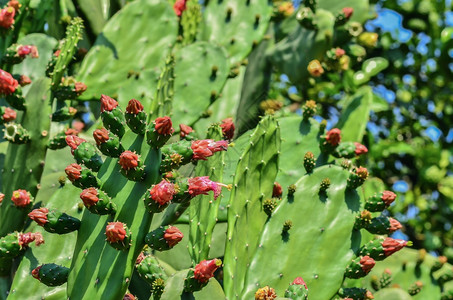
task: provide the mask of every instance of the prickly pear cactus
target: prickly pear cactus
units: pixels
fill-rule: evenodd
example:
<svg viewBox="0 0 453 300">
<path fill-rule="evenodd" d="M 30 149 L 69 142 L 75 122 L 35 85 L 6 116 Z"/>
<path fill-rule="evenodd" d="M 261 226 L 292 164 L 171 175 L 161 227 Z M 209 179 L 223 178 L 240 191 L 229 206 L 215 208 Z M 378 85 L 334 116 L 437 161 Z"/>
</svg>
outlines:
<svg viewBox="0 0 453 300">
<path fill-rule="evenodd" d="M 278 171 L 278 163 L 280 148 L 280 128 L 277 121 L 272 116 L 266 116 L 259 124 L 257 128 L 250 137 L 250 141 L 238 162 L 229 201 L 227 238 L 226 242 L 224 268 L 224 288 L 226 296 L 230 299 L 239 299 L 245 282 L 247 270 L 259 245 L 259 237 L 257 233 L 261 231 L 267 219 L 266 215 L 263 210 L 263 201 L 272 196 L 273 183 Z"/>
</svg>

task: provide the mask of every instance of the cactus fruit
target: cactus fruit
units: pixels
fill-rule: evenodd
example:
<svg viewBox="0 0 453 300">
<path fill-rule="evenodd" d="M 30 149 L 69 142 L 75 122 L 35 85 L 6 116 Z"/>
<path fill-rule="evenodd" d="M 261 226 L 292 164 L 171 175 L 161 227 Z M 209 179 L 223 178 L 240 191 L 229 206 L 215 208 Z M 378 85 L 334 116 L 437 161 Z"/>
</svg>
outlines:
<svg viewBox="0 0 453 300">
<path fill-rule="evenodd" d="M 126 123 L 133 132 L 138 134 L 142 134 L 145 132 L 146 126 L 146 113 L 144 112 L 144 108 L 142 104 L 137 100 L 135 99 L 131 99 L 128 104 L 126 108 L 126 113 L 125 115 Z"/>
<path fill-rule="evenodd" d="M 351 172 L 349 177 L 348 180 L 348 187 L 354 189 L 362 185 L 368 177 L 368 171 L 366 168 L 362 167 L 357 167 L 359 168 L 356 168 Z"/>
<path fill-rule="evenodd" d="M 68 178 L 72 183 L 75 186 L 80 188 L 99 187 L 99 182 L 95 175 L 89 169 L 85 169 L 81 166 L 75 163 L 73 163 L 66 167 L 65 172 L 66 173 Z"/>
<path fill-rule="evenodd" d="M 312 100 L 307 100 L 303 106 L 303 119 L 306 120 L 313 117 L 316 113 L 317 111 L 317 107 L 316 102 Z"/>
<path fill-rule="evenodd" d="M 101 95 L 100 102 L 101 100 L 101 117 L 105 127 L 114 134 L 121 138 L 125 132 L 125 126 L 126 124 L 125 117 L 122 111 L 118 106 L 118 102 L 114 99 L 106 95 Z"/>
<path fill-rule="evenodd" d="M 93 132 L 93 136 L 95 141 L 98 148 L 104 155 L 112 157 L 118 157 L 125 150 L 122 146 L 118 137 L 107 130 L 103 128 L 102 129 L 98 129 Z"/>
<path fill-rule="evenodd" d="M 361 256 L 363 257 L 358 257 L 352 261 L 350 265 L 346 268 L 345 276 L 349 278 L 360 278 L 366 276 L 371 270 L 374 266 L 376 261 L 372 258 L 368 256 Z"/>
<path fill-rule="evenodd" d="M 284 296 L 293 300 L 304 300 L 308 299 L 308 288 L 305 282 L 302 278 L 303 277 L 297 277 L 290 285 L 286 290 Z"/>
<path fill-rule="evenodd" d="M 345 299 L 349 299 L 362 300 L 374 299 L 374 298 L 373 294 L 369 290 L 361 288 L 343 288 L 338 291 L 339 296 Z"/>
<path fill-rule="evenodd" d="M 153 147 L 160 148 L 169 140 L 174 131 L 170 117 L 166 116 L 164 117 L 160 117 L 155 119 L 152 123 L 147 131 L 147 136 L 146 136 L 148 144 Z"/>
<path fill-rule="evenodd" d="M 0 258 L 13 258 L 18 256 L 27 248 L 30 243 L 34 241 L 36 246 L 39 246 L 45 242 L 40 232 L 32 233 L 33 232 L 25 233 L 21 233 L 15 232 L 7 235 L 1 238 L 0 239 Z"/>
<path fill-rule="evenodd" d="M 63 234 L 71 232 L 79 229 L 80 225 L 80 220 L 79 220 L 64 213 L 62 213 L 56 210 L 51 210 L 44 208 L 35 209 L 27 215 L 40 226 L 41 226 L 47 231 L 52 233 Z"/>
<path fill-rule="evenodd" d="M 136 263 L 136 268 L 139 275 L 146 281 L 151 284 L 153 290 L 154 289 L 153 285 L 155 284 L 158 279 L 165 281 L 167 278 L 167 276 L 163 269 L 159 264 L 156 258 L 151 255 L 142 256 L 141 260 Z"/>
<path fill-rule="evenodd" d="M 393 203 L 396 198 L 396 194 L 390 191 L 385 191 L 383 192 L 375 195 L 368 198 L 366 201 L 365 205 L 365 209 L 370 211 L 373 212 L 378 212 L 383 210 L 387 208 Z"/>
<path fill-rule="evenodd" d="M 204 260 L 197 264 L 194 269 L 191 269 L 188 274 L 185 283 L 185 291 L 189 291 L 193 292 L 199 290 L 208 283 L 209 279 L 213 277 L 216 270 L 222 265 L 222 261 L 219 259 L 214 259 L 210 260 Z"/>
<path fill-rule="evenodd" d="M 48 286 L 58 286 L 63 284 L 67 281 L 69 272 L 69 268 L 68 268 L 54 264 L 44 264 L 32 270 L 31 275 L 36 279 Z"/>
<path fill-rule="evenodd" d="M 145 238 L 145 243 L 152 249 L 159 251 L 163 251 L 171 249 L 181 241 L 183 237 L 183 233 L 175 226 L 162 226 L 147 234 Z"/>
<path fill-rule="evenodd" d="M 90 169 L 97 172 L 101 166 L 103 162 L 100 156 L 97 152 L 94 146 L 83 139 L 77 136 L 73 135 L 66 136 L 66 142 L 71 149 L 71 151 L 78 164 L 83 164 Z"/>
<path fill-rule="evenodd" d="M 113 247 L 119 250 L 127 250 L 130 246 L 131 236 L 131 232 L 125 224 L 121 222 L 109 222 L 106 227 L 105 232 L 107 242 Z"/>
<path fill-rule="evenodd" d="M 388 237 L 384 239 L 377 239 L 366 244 L 361 247 L 360 251 L 360 255 L 365 255 L 369 256 L 375 260 L 379 261 L 384 259 L 389 256 L 405 247 L 407 245 L 411 245 L 411 243 L 404 240 L 399 240 Z"/>
<path fill-rule="evenodd" d="M 315 166 L 315 158 L 313 153 L 311 152 L 307 152 L 304 157 L 304 162 L 303 160 L 304 167 L 307 173 L 312 173 L 313 170 Z"/>
</svg>

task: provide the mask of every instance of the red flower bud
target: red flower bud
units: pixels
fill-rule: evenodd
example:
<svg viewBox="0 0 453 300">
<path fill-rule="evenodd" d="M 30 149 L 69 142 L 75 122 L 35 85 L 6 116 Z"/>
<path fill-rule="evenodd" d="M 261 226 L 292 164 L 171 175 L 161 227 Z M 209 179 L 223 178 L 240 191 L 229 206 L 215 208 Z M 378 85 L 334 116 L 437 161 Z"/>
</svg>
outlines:
<svg viewBox="0 0 453 300">
<path fill-rule="evenodd" d="M 186 9 L 186 1 L 188 0 L 177 0 L 174 5 L 173 8 L 175 13 L 179 18 L 182 15 L 183 11 L 187 10 Z"/>
<path fill-rule="evenodd" d="M 341 142 L 341 133 L 340 129 L 336 128 L 329 130 L 326 135 L 326 142 L 335 147 Z"/>
<path fill-rule="evenodd" d="M 105 232 L 107 239 L 110 243 L 114 243 L 123 241 L 125 239 L 126 235 L 126 231 L 124 228 L 124 224 L 120 222 L 109 222 L 107 226 L 106 227 L 106 232 Z"/>
<path fill-rule="evenodd" d="M 359 143 L 355 142 L 354 144 L 356 148 L 355 149 L 355 154 L 358 156 L 364 154 L 366 154 L 368 151 L 367 147 Z"/>
<path fill-rule="evenodd" d="M 125 170 L 133 169 L 137 167 L 138 165 L 139 160 L 139 156 L 135 153 L 130 151 L 125 151 L 120 155 L 119 162 L 120 166 Z"/>
<path fill-rule="evenodd" d="M 183 124 L 181 124 L 179 125 L 180 129 L 180 138 L 185 138 L 185 136 L 186 136 L 192 132 L 193 132 L 192 126 L 191 128 L 190 126 Z"/>
<path fill-rule="evenodd" d="M 22 5 L 18 2 L 20 1 L 14 0 L 10 0 L 7 4 L 7 6 L 12 7 L 14 8 L 16 12 L 18 12 L 21 6 Z"/>
<path fill-rule="evenodd" d="M 124 295 L 123 300 L 135 300 L 136 298 L 135 296 L 129 293 L 128 293 Z"/>
<path fill-rule="evenodd" d="M 222 262 L 220 259 L 215 259 L 211 260 L 204 260 L 197 264 L 194 271 L 194 278 L 200 282 L 201 283 L 205 283 L 211 278 L 214 276 L 214 272 L 221 266 Z"/>
<path fill-rule="evenodd" d="M 375 265 L 375 260 L 372 258 L 368 256 L 363 256 L 360 261 L 361 268 L 365 274 L 368 274 Z"/>
<path fill-rule="evenodd" d="M 158 134 L 163 135 L 171 135 L 174 131 L 174 129 L 172 127 L 172 122 L 170 118 L 171 117 L 166 116 L 165 117 L 161 117 L 157 118 L 154 122 L 155 126 L 155 130 Z"/>
<path fill-rule="evenodd" d="M 342 10 L 342 11 L 344 14 L 346 19 L 350 19 L 353 14 L 354 10 L 352 7 L 344 7 Z"/>
<path fill-rule="evenodd" d="M 368 173 L 367 169 L 363 167 L 358 167 L 360 168 L 357 168 L 355 172 L 356 172 L 357 176 L 364 180 L 366 180 L 368 177 Z"/>
<path fill-rule="evenodd" d="M 29 244 L 34 241 L 36 246 L 41 246 L 39 245 L 44 244 L 44 240 L 42 234 L 38 232 L 34 233 L 30 232 L 29 233 L 21 234 L 19 236 L 19 245 L 22 247 L 28 247 L 28 243 Z"/>
<path fill-rule="evenodd" d="M 101 112 L 110 111 L 111 111 L 118 106 L 118 102 L 112 98 L 108 96 L 102 94 L 100 99 L 101 103 Z"/>
<path fill-rule="evenodd" d="M 140 252 L 140 253 L 136 260 L 135 264 L 137 265 L 141 263 L 145 257 L 145 254 L 142 252 Z"/>
<path fill-rule="evenodd" d="M 386 257 L 387 257 L 400 250 L 407 245 L 407 241 L 398 239 L 395 239 L 387 237 L 382 243 L 383 250 Z"/>
<path fill-rule="evenodd" d="M 6 194 L 0 193 L 0 204 L 3 202 L 5 195 Z"/>
<path fill-rule="evenodd" d="M 164 238 L 166 241 L 169 247 L 171 248 L 176 245 L 182 240 L 184 236 L 183 234 L 177 227 L 173 226 L 169 226 L 167 230 L 166 230 L 164 234 Z"/>
<path fill-rule="evenodd" d="M 68 128 L 65 132 L 65 135 L 78 135 L 79 131 L 75 130 L 77 129 L 72 128 Z"/>
<path fill-rule="evenodd" d="M 43 207 L 42 208 L 36 209 L 35 209 L 28 214 L 28 216 L 40 226 L 43 226 L 48 222 L 47 215 L 49 211 L 47 208 Z"/>
<path fill-rule="evenodd" d="M 33 269 L 31 273 L 34 278 L 40 280 L 39 271 L 40 270 L 42 266 L 38 266 L 37 268 Z"/>
<path fill-rule="evenodd" d="M 131 114 L 135 114 L 135 115 L 143 111 L 144 109 L 143 105 L 137 100 L 135 99 L 131 99 L 128 104 L 126 108 L 126 112 Z"/>
<path fill-rule="evenodd" d="M 335 56 L 338 58 L 343 57 L 341 56 L 345 55 L 345 50 L 341 49 L 343 48 L 338 48 L 338 46 L 335 50 Z"/>
<path fill-rule="evenodd" d="M 79 132 L 81 132 L 85 126 L 86 125 L 82 122 L 78 121 L 73 121 L 72 126 L 73 128 Z"/>
<path fill-rule="evenodd" d="M 4 122 L 10 122 L 15 120 L 16 118 L 16 111 L 6 106 L 5 111 L 2 117 Z"/>
<path fill-rule="evenodd" d="M 65 168 L 65 172 L 67 175 L 69 180 L 72 182 L 76 180 L 80 179 L 82 167 L 79 165 L 75 163 L 71 164 Z"/>
<path fill-rule="evenodd" d="M 96 188 L 92 187 L 85 189 L 81 192 L 80 197 L 86 207 L 90 207 L 96 204 L 99 200 L 98 196 L 98 192 Z"/>
<path fill-rule="evenodd" d="M 19 81 L 20 86 L 22 86 L 23 87 L 28 85 L 32 83 L 31 79 L 27 76 L 25 75 L 21 75 Z"/>
<path fill-rule="evenodd" d="M 203 194 L 204 195 L 208 195 L 209 190 L 214 192 L 214 199 L 215 199 L 220 195 L 221 191 L 221 186 L 229 188 L 228 187 L 227 185 L 209 180 L 209 176 L 206 176 L 202 177 L 198 177 L 190 178 L 188 179 L 189 187 L 189 194 L 193 197 Z"/>
<path fill-rule="evenodd" d="M 159 183 L 155 185 L 154 185 L 150 191 L 150 195 L 152 199 L 160 205 L 164 205 L 173 199 L 173 197 L 176 193 L 175 189 L 174 184 L 164 179 Z"/>
<path fill-rule="evenodd" d="M 382 194 L 381 198 L 382 200 L 387 206 L 391 205 L 396 198 L 396 194 L 390 191 L 384 191 Z"/>
<path fill-rule="evenodd" d="M 309 62 L 307 69 L 310 75 L 314 77 L 318 77 L 322 75 L 324 72 L 324 70 L 320 62 L 320 61 L 315 59 Z"/>
<path fill-rule="evenodd" d="M 291 285 L 304 285 L 304 286 L 307 290 L 308 288 L 305 282 L 302 277 L 298 277 L 296 278 L 295 278 L 293 282 L 292 281 Z"/>
<path fill-rule="evenodd" d="M 7 72 L 0 69 L 0 94 L 7 95 L 14 93 L 18 85 L 18 81 L 13 78 L 11 74 Z"/>
<path fill-rule="evenodd" d="M 224 150 L 227 150 L 228 146 L 228 145 L 227 141 L 217 141 L 217 142 L 211 139 L 207 139 L 205 140 L 201 140 L 193 141 L 191 146 L 193 153 L 192 159 L 197 160 L 205 160 L 216 152 Z"/>
<path fill-rule="evenodd" d="M 12 193 L 12 197 L 11 199 L 15 206 L 20 208 L 27 207 L 31 202 L 31 197 L 30 193 L 25 190 L 19 189 Z"/>
<path fill-rule="evenodd" d="M 233 136 L 234 136 L 235 126 L 232 118 L 228 118 L 223 120 L 222 119 L 222 124 L 219 126 L 221 126 L 223 135 L 226 139 L 231 140 L 232 140 Z"/>
<path fill-rule="evenodd" d="M 17 49 L 17 55 L 22 58 L 24 58 L 28 55 L 29 55 L 33 58 L 38 58 L 39 56 L 37 47 L 32 45 L 19 45 Z"/>
<path fill-rule="evenodd" d="M 59 56 L 61 52 L 61 50 L 59 49 L 54 52 L 53 56 L 58 57 L 59 57 Z"/>
<path fill-rule="evenodd" d="M 96 129 L 93 133 L 93 136 L 95 140 L 97 145 L 100 145 L 108 141 L 109 139 L 109 131 L 104 128 L 100 129 Z"/>
<path fill-rule="evenodd" d="M 2 27 L 8 29 L 14 24 L 14 18 L 16 11 L 14 8 L 15 7 L 7 7 L 0 10 L 0 27 Z"/>
<path fill-rule="evenodd" d="M 371 291 L 368 290 L 365 295 L 365 299 L 368 300 L 374 299 L 374 297 Z"/>
<path fill-rule="evenodd" d="M 272 197 L 276 198 L 280 198 L 282 195 L 282 187 L 278 182 L 274 182 L 273 191 Z"/>
<path fill-rule="evenodd" d="M 389 218 L 390 226 L 389 232 L 392 233 L 402 228 L 402 226 L 400 222 L 393 218 Z"/>
<path fill-rule="evenodd" d="M 86 91 L 87 87 L 84 83 L 80 82 L 76 82 L 75 85 L 74 89 L 78 96 L 79 96 L 84 92 Z"/>
<path fill-rule="evenodd" d="M 67 135 L 65 139 L 68 146 L 73 150 L 77 149 L 78 146 L 84 142 L 86 142 L 86 140 L 75 135 Z"/>
</svg>

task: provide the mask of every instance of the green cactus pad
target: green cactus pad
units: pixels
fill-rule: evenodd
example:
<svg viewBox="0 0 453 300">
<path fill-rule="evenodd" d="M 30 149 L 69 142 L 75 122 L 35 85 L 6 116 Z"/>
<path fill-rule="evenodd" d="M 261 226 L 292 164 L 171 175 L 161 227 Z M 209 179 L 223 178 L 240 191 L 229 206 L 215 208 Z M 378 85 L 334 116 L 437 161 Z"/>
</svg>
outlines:
<svg viewBox="0 0 453 300">
<path fill-rule="evenodd" d="M 310 291 L 310 299 L 329 299 L 334 296 L 342 284 L 344 271 L 354 255 L 354 251 L 359 245 L 351 244 L 357 233 L 353 231 L 355 216 L 360 208 L 360 197 L 355 191 L 346 188 L 348 172 L 337 166 L 323 166 L 315 169 L 312 174 L 303 176 L 297 181 L 294 195 L 285 197 L 276 209 L 270 219 L 266 224 L 262 233 L 258 248 L 248 268 L 245 287 L 241 295 L 244 300 L 252 297 L 258 286 L 269 285 L 276 289 L 277 294 L 283 294 L 290 281 L 294 278 L 300 276 L 305 280 Z M 320 183 L 325 177 L 330 177 L 331 185 L 325 195 L 318 193 Z M 293 223 L 293 228 L 288 235 L 282 235 L 281 225 L 286 219 L 291 219 Z M 310 216 L 315 216 L 315 223 Z M 274 259 L 277 252 L 279 259 Z"/>
<path fill-rule="evenodd" d="M 233 182 L 233 188 L 230 194 L 230 198 L 228 214 L 228 225 L 226 246 L 224 262 L 224 289 L 228 298 L 235 299 L 241 294 L 245 278 L 254 254 L 259 245 L 259 237 L 256 233 L 261 232 L 267 218 L 266 214 L 263 210 L 263 201 L 272 196 L 273 185 L 278 169 L 278 160 L 280 149 L 280 128 L 276 120 L 271 115 L 262 119 L 257 128 L 251 136 L 249 144 L 241 156 L 236 169 L 236 175 Z M 281 232 L 282 221 L 278 227 Z"/>
<path fill-rule="evenodd" d="M 254 46 L 260 42 L 267 30 L 272 11 L 272 6 L 265 0 L 254 0 L 250 1 L 234 0 L 228 1 L 212 1 L 208 3 L 203 13 L 203 20 L 201 24 L 199 38 L 206 41 L 214 42 L 221 45 L 227 49 L 230 63 L 234 63 L 239 62 L 247 56 Z M 216 23 L 216 27 L 211 25 Z"/>
<path fill-rule="evenodd" d="M 83 61 L 77 80 L 85 83 L 89 89 L 79 99 L 88 100 L 99 99 L 101 93 L 114 96 L 118 93 L 118 89 L 127 77 L 131 70 L 138 72 L 146 68 L 152 68 L 163 66 L 164 59 L 169 51 L 169 46 L 176 41 L 178 27 L 176 16 L 170 4 L 164 1 L 152 0 L 141 0 L 130 3 L 108 21 L 101 33 Z M 125 102 L 121 103 L 124 107 L 130 99 L 120 99 Z"/>
<path fill-rule="evenodd" d="M 206 110 L 213 101 L 217 100 L 228 77 L 230 67 L 224 49 L 206 42 L 196 42 L 175 52 L 175 79 L 174 86 L 175 92 L 173 102 L 173 109 L 172 118 L 174 128 L 178 128 L 180 123 L 191 125 L 200 118 L 202 113 Z M 194 64 L 193 61 L 203 61 L 203 64 Z M 190 105 L 187 104 L 187 99 L 190 99 Z"/>
</svg>

